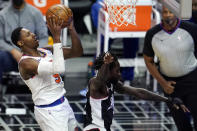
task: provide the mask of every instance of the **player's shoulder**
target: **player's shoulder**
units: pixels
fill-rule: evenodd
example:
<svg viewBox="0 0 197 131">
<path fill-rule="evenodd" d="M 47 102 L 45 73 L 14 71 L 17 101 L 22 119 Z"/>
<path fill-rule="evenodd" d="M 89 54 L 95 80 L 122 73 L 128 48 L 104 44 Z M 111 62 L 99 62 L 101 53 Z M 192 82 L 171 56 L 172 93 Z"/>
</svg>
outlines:
<svg viewBox="0 0 197 131">
<path fill-rule="evenodd" d="M 89 83 L 90 85 L 95 83 L 97 81 L 96 77 L 92 77 L 89 81 Z"/>
<path fill-rule="evenodd" d="M 95 88 L 101 85 L 103 85 L 103 82 L 97 79 L 96 75 L 95 77 L 92 77 L 89 81 L 89 83 L 90 87 L 94 87 Z"/>
<path fill-rule="evenodd" d="M 31 63 L 35 61 L 33 58 L 23 58 L 25 59 L 21 59 L 18 64 L 19 67 L 22 68 L 31 68 Z"/>
</svg>

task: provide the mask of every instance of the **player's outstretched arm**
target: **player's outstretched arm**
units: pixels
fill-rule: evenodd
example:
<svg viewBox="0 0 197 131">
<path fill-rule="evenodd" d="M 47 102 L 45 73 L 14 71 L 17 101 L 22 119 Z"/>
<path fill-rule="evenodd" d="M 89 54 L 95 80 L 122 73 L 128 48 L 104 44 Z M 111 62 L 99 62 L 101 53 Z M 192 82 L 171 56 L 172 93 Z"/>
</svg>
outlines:
<svg viewBox="0 0 197 131">
<path fill-rule="evenodd" d="M 180 107 L 184 110 L 182 111 L 188 112 L 188 109 L 184 106 L 182 101 L 178 98 L 176 98 L 176 101 L 173 99 L 162 96 L 152 92 L 145 89 L 132 87 L 130 86 L 124 86 L 122 82 L 120 82 L 120 81 L 116 84 L 115 89 L 118 93 L 132 95 L 140 99 L 145 100 L 160 101 L 161 101 L 171 104 L 175 107 L 177 108 Z"/>
<path fill-rule="evenodd" d="M 96 91 L 94 92 L 100 91 L 101 93 L 103 89 L 106 88 L 106 84 L 108 83 L 106 83 L 109 77 L 110 72 L 109 67 L 111 62 L 113 62 L 113 58 L 110 53 L 106 53 L 103 59 L 98 60 L 98 63 L 101 63 L 97 65 L 96 63 L 95 66 L 100 66 L 100 64 L 102 64 L 100 68 L 99 67 L 98 72 L 96 76 L 97 77 L 93 77 L 92 80 L 91 78 L 89 82 L 92 90 Z"/>
<path fill-rule="evenodd" d="M 110 68 L 109 70 L 110 63 L 114 62 L 113 61 L 113 58 L 110 53 L 106 53 L 103 59 L 103 63 L 101 67 L 98 71 L 96 78 L 97 80 L 103 82 L 101 83 L 105 83 L 107 81 L 110 74 Z"/>
<path fill-rule="evenodd" d="M 154 93 L 142 88 L 137 88 L 129 86 L 127 86 L 123 85 L 123 83 L 119 81 L 116 85 L 115 88 L 116 91 L 121 94 L 126 94 L 134 96 L 140 99 L 146 100 L 161 101 L 167 102 L 168 100 L 168 98 L 164 97 Z"/>
<path fill-rule="evenodd" d="M 95 92 L 99 90 L 102 91 L 105 87 L 106 89 L 106 84 L 108 76 L 108 74 L 107 76 L 109 70 L 108 67 L 109 69 L 109 64 L 103 64 L 101 68 L 99 70 L 96 77 L 91 78 L 89 82 L 92 90 L 96 91 Z"/>
</svg>

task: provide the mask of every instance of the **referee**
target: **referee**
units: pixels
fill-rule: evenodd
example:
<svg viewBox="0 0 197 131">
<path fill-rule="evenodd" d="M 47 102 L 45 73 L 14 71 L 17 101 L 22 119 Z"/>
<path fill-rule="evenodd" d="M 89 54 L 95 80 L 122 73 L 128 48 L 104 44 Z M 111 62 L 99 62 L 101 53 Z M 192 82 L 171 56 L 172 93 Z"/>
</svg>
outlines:
<svg viewBox="0 0 197 131">
<path fill-rule="evenodd" d="M 197 131 L 197 79 L 197 61 L 196 57 L 197 45 L 197 25 L 184 21 L 180 20 L 165 7 L 163 7 L 162 12 L 162 20 L 161 24 L 155 26 L 149 30 L 146 35 L 145 40 L 143 52 L 145 62 L 148 69 L 152 76 L 157 79 L 163 89 L 166 96 L 177 97 L 181 98 L 190 111 L 194 121 L 194 126 L 196 131 Z M 192 126 L 190 122 L 190 117 L 181 110 L 175 110 L 168 105 L 177 127 L 179 131 L 193 131 Z M 159 63 L 159 67 L 158 69 L 154 61 L 154 56 L 158 57 Z"/>
</svg>

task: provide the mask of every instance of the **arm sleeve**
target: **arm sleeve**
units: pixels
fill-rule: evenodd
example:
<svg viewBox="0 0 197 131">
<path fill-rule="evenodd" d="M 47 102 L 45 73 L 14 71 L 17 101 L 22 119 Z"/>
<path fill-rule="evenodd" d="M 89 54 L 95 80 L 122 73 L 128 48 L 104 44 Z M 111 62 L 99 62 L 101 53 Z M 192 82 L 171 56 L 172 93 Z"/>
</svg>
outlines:
<svg viewBox="0 0 197 131">
<path fill-rule="evenodd" d="M 50 74 L 55 74 L 64 73 L 65 71 L 65 65 L 64 60 L 62 47 L 62 43 L 56 43 L 58 44 L 54 44 L 53 47 L 53 62 L 41 61 L 40 62 L 38 66 L 37 72 L 39 72 L 37 73 L 41 75 Z"/>
<path fill-rule="evenodd" d="M 53 70 L 54 72 L 63 73 L 65 72 L 65 66 L 63 52 L 62 47 L 62 43 L 56 43 L 58 44 L 54 44 L 53 47 Z"/>
<path fill-rule="evenodd" d="M 149 30 L 146 34 L 144 42 L 143 54 L 144 54 L 150 57 L 154 57 L 154 52 L 152 46 L 152 39 L 153 35 L 151 35 L 151 30 Z"/>
<path fill-rule="evenodd" d="M 6 31 L 4 27 L 5 27 L 3 18 L 4 17 L 0 16 L 0 48 L 1 50 L 10 51 L 14 48 L 11 43 L 7 42 L 6 43 L 5 36 L 6 34 L 5 33 Z"/>
<path fill-rule="evenodd" d="M 43 18 L 43 16 L 39 10 L 37 10 L 35 16 L 35 20 L 36 26 L 35 26 L 36 28 L 35 33 L 38 37 L 39 41 L 39 46 L 42 47 L 46 46 L 48 43 L 48 30 L 45 22 Z"/>
</svg>

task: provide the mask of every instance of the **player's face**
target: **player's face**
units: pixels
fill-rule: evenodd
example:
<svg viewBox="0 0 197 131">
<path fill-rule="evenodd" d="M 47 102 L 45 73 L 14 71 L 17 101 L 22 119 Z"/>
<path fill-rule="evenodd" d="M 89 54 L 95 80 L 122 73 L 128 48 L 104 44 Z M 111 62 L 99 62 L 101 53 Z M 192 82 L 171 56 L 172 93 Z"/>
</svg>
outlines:
<svg viewBox="0 0 197 131">
<path fill-rule="evenodd" d="M 23 28 L 21 31 L 21 40 L 24 44 L 30 48 L 37 48 L 39 46 L 39 42 L 36 37 L 35 34 L 26 29 Z"/>
<path fill-rule="evenodd" d="M 176 22 L 177 21 L 177 17 L 167 8 L 163 6 L 162 15 L 162 19 L 163 23 L 169 26 L 173 26 Z"/>
<path fill-rule="evenodd" d="M 113 82 L 120 80 L 121 76 L 120 70 L 120 66 L 119 62 L 116 62 L 114 67 L 111 71 L 111 80 L 112 82 L 115 81 Z"/>
</svg>

